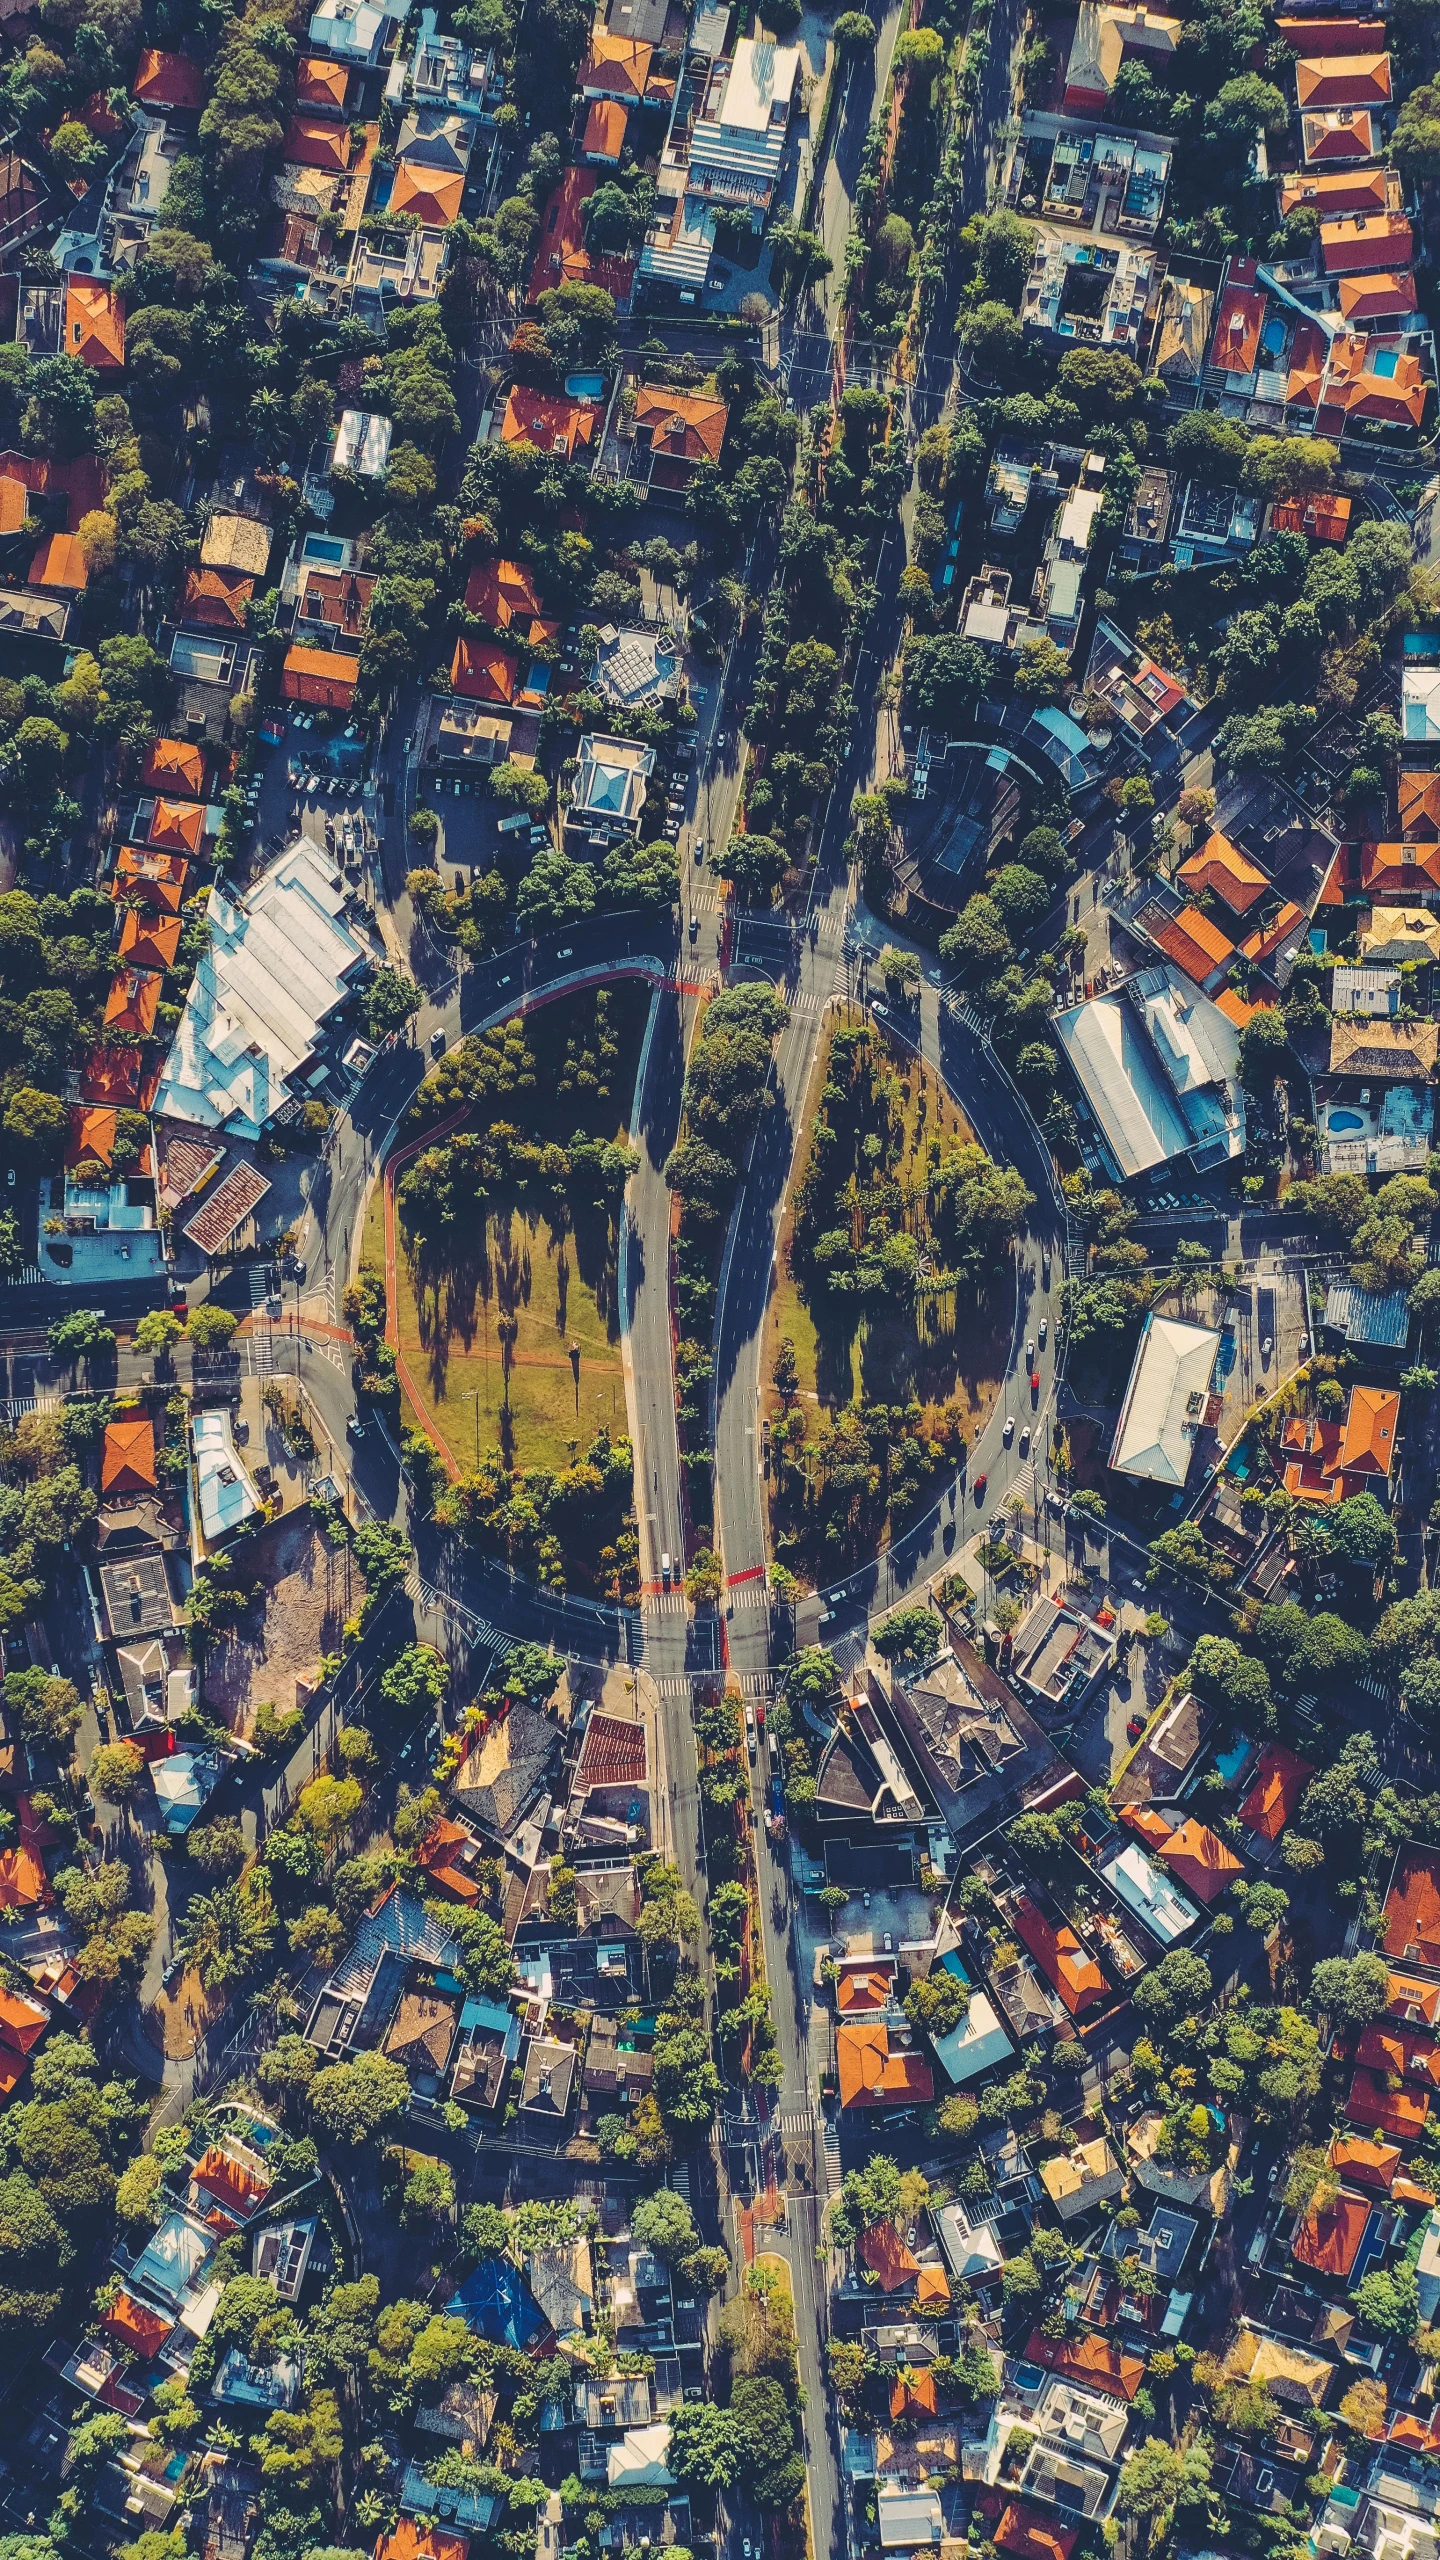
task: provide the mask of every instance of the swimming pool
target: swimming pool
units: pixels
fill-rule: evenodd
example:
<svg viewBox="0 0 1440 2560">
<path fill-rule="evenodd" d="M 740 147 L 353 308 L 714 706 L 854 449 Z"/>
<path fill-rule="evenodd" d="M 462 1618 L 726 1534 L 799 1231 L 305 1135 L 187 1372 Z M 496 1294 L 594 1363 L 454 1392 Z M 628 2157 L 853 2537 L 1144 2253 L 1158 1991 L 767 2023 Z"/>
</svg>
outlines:
<svg viewBox="0 0 1440 2560">
<path fill-rule="evenodd" d="M 564 388 L 567 396 L 578 399 L 599 399 L 605 390 L 605 376 L 600 373 L 579 372 L 565 378 Z"/>
<path fill-rule="evenodd" d="M 306 559 L 336 564 L 344 564 L 347 546 L 343 540 L 312 534 L 305 538 L 303 555 Z"/>
<path fill-rule="evenodd" d="M 1358 1112 L 1333 1108 L 1328 1112 L 1327 1126 L 1330 1133 L 1362 1132 L 1366 1125 L 1365 1119 Z"/>
</svg>

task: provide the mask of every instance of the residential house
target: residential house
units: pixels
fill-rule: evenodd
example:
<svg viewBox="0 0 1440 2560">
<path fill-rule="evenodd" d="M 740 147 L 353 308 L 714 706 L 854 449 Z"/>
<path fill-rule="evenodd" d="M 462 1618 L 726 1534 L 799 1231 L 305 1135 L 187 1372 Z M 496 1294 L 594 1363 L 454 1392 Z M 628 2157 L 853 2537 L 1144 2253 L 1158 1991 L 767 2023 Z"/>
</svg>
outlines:
<svg viewBox="0 0 1440 2560">
<path fill-rule="evenodd" d="M 1182 32 L 1182 22 L 1142 5 L 1108 6 L 1105 0 L 1082 0 L 1066 68 L 1063 112 L 1097 118 L 1105 115 L 1118 70 L 1128 61 L 1167 63 L 1173 55 Z"/>
<path fill-rule="evenodd" d="M 1091 2009 L 1106 2003 L 1111 1995 L 1104 1975 L 1092 1954 L 1085 1949 L 1068 1923 L 1053 1921 L 1029 1893 L 1023 1892 L 1016 1896 L 1009 1915 L 1015 1932 L 1073 2017 L 1082 2017 Z"/>
<path fill-rule="evenodd" d="M 1287 1456 L 1284 1479 L 1287 1492 L 1299 1500 L 1332 1505 L 1364 1490 L 1386 1497 L 1394 1465 L 1400 1406 L 1399 1392 L 1379 1387 L 1351 1385 L 1342 1419 L 1328 1420 L 1320 1416 L 1295 1417 L 1286 1423 L 1281 1442 Z"/>
<path fill-rule="evenodd" d="M 840 2025 L 835 2036 L 840 2103 L 843 2109 L 906 2107 L 929 2103 L 934 2093 L 932 2071 L 911 2045 L 907 2030 L 897 2025 L 894 2034 L 883 2019 L 861 2018 Z"/>
<path fill-rule="evenodd" d="M 1063 2223 L 1120 2193 L 1125 2181 L 1125 2169 L 1103 2134 L 1089 2140 L 1077 2139 L 1068 2150 L 1041 2162 L 1038 2173 L 1042 2187 Z"/>
<path fill-rule="evenodd" d="M 1151 1312 L 1145 1319 L 1111 1448 L 1109 1464 L 1116 1472 L 1179 1489 L 1186 1483 L 1197 1441 L 1209 1422 L 1212 1377 L 1221 1342 L 1217 1331 Z"/>
<path fill-rule="evenodd" d="M 644 384 L 637 387 L 632 432 L 636 452 L 649 455 L 648 488 L 683 489 L 700 464 L 719 465 L 728 421 L 728 403 L 714 395 L 677 391 L 666 385 Z"/>
</svg>

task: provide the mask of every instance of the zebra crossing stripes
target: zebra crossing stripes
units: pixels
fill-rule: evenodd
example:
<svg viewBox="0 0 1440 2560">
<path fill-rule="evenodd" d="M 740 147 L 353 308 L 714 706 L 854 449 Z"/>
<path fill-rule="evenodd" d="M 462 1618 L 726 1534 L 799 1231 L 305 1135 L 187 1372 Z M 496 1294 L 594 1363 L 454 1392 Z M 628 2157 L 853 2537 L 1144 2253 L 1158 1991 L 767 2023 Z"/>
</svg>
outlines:
<svg viewBox="0 0 1440 2560">
<path fill-rule="evenodd" d="M 471 1608 L 426 1582 L 412 1565 L 405 1584 L 407 1594 L 423 1606 L 458 1619 L 477 1642 L 483 1645 L 501 1662 L 506 1661 L 515 1649 L 516 1640 L 498 1630 Z"/>
<path fill-rule="evenodd" d="M 641 1607 L 643 1615 L 684 1615 L 686 1607 L 685 1594 L 681 1588 L 642 1595 Z"/>
<path fill-rule="evenodd" d="M 783 2111 L 775 2121 L 776 2128 L 782 2140 L 812 2139 L 815 2131 L 814 2113 L 808 2109 L 802 2112 L 791 2110 Z"/>
<path fill-rule="evenodd" d="M 774 1692 L 774 1676 L 769 1672 L 744 1674 L 741 1678 L 741 1689 L 744 1696 L 758 1699 L 771 1697 Z"/>
</svg>

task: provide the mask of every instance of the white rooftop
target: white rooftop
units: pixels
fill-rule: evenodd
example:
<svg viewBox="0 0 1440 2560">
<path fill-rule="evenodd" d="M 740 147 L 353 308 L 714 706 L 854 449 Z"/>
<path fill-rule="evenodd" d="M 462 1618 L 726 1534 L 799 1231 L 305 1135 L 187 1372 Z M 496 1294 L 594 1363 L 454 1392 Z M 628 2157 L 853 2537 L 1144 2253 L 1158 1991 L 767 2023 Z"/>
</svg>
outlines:
<svg viewBox="0 0 1440 2560">
<path fill-rule="evenodd" d="M 1239 1038 L 1232 1022 L 1178 970 L 1166 964 L 1139 973 L 1114 992 L 1099 996 L 1055 1017 L 1055 1029 L 1122 1180 L 1199 1148 L 1214 1162 L 1244 1150 L 1244 1108 L 1239 1086 Z"/>
<path fill-rule="evenodd" d="M 764 133 L 786 121 L 800 69 L 800 48 L 763 39 L 744 38 L 736 44 L 719 118 L 726 130 Z"/>
<path fill-rule="evenodd" d="M 1178 1488 L 1186 1482 L 1196 1434 L 1203 1418 L 1220 1339 L 1217 1331 L 1150 1312 L 1145 1321 L 1109 1461 L 1115 1470 Z"/>
<path fill-rule="evenodd" d="M 193 1417 L 191 1431 L 202 1531 L 207 1545 L 223 1539 L 262 1509 L 260 1498 L 237 1450 L 228 1411 L 214 1410 Z"/>
<path fill-rule="evenodd" d="M 966 2017 L 950 2033 L 932 2039 L 934 2050 L 953 2085 L 960 2085 L 1008 2058 L 1013 2051 L 1012 2041 L 1001 2023 L 995 2007 L 985 1993 L 977 1991 L 972 1994 Z"/>
<path fill-rule="evenodd" d="M 386 469 L 393 433 L 393 423 L 388 415 L 347 408 L 341 416 L 331 457 L 331 467 L 340 467 L 361 476 L 381 477 Z"/>
<path fill-rule="evenodd" d="M 957 2281 L 980 2280 L 997 2271 L 1003 2263 L 1004 2253 L 990 2223 L 971 2224 L 960 2203 L 952 2203 L 941 2210 L 934 2218 L 937 2236 L 952 2273 Z"/>
<path fill-rule="evenodd" d="M 669 2421 L 665 2419 L 649 2426 L 629 2430 L 619 2443 L 608 2448 L 608 2487 L 624 2489 L 642 2486 L 674 2487 L 674 2476 L 668 2467 Z"/>
<path fill-rule="evenodd" d="M 1402 732 L 1405 743 L 1432 743 L 1440 739 L 1440 669 L 1405 668 L 1402 677 Z"/>
<path fill-rule="evenodd" d="M 1197 1910 L 1154 1863 L 1134 1839 L 1104 1863 L 1099 1871 L 1116 1895 L 1162 1944 L 1168 1946 L 1194 1925 Z"/>
<path fill-rule="evenodd" d="M 316 844 L 304 837 L 276 860 L 244 898 L 234 902 L 218 885 L 211 893 L 208 911 L 210 938 L 193 979 L 155 1099 L 155 1115 L 256 1140 L 286 1103 L 304 1099 L 306 1069 L 323 1026 L 345 998 L 371 952 L 344 914 L 347 894 L 343 879 Z"/>
<path fill-rule="evenodd" d="M 887 2551 L 905 2551 L 938 2546 L 943 2538 L 943 2513 L 939 2496 L 934 2490 L 908 2491 L 881 2488 L 877 2500 L 877 2511 L 882 2548 Z"/>
</svg>

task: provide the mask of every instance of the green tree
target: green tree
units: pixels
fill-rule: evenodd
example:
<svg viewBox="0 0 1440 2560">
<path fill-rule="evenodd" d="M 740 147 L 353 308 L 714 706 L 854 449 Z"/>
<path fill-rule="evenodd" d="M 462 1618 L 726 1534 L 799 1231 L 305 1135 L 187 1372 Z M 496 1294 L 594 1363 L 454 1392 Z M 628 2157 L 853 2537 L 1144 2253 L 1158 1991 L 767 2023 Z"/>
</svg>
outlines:
<svg viewBox="0 0 1440 2560">
<path fill-rule="evenodd" d="M 317 2072 L 310 2090 L 311 2111 L 316 2124 L 333 2141 L 354 2148 L 374 2139 L 404 2108 L 411 2092 L 408 2077 L 399 2065 L 376 2053 L 362 2053 L 354 2062 L 327 2066 Z"/>
</svg>

